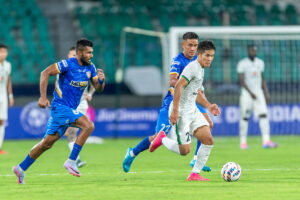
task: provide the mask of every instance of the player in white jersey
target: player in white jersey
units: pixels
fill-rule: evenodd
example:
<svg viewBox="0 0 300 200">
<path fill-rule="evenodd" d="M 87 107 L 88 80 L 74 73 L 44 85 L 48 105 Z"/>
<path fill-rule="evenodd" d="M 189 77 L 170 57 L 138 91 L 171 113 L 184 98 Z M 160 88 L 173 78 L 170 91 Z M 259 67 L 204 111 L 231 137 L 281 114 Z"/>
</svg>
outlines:
<svg viewBox="0 0 300 200">
<path fill-rule="evenodd" d="M 267 115 L 267 104 L 269 101 L 269 95 L 263 74 L 264 68 L 264 61 L 256 57 L 257 53 L 257 47 L 254 45 L 248 45 L 248 57 L 243 59 L 238 63 L 237 69 L 241 86 L 242 86 L 240 98 L 240 111 L 241 115 L 240 122 L 240 149 L 248 149 L 247 138 L 248 124 L 248 120 L 252 111 L 254 111 L 254 114 L 259 117 L 259 124 L 261 131 L 263 142 L 263 148 L 275 148 L 279 145 L 271 141 L 270 138 L 270 128 L 269 121 Z"/>
<path fill-rule="evenodd" d="M 0 154 L 6 154 L 6 152 L 2 150 L 2 146 L 4 138 L 5 132 L 5 121 L 7 120 L 8 116 L 8 98 L 9 100 L 9 106 L 13 106 L 14 102 L 13 94 L 12 92 L 12 88 L 11 75 L 10 77 L 11 71 L 11 64 L 7 61 L 6 60 L 8 54 L 7 47 L 6 45 L 2 44 L 0 44 Z"/>
<path fill-rule="evenodd" d="M 189 181 L 208 181 L 209 179 L 202 178 L 199 173 L 205 164 L 208 158 L 213 145 L 213 140 L 209 126 L 209 124 L 203 115 L 196 106 L 195 101 L 206 108 L 214 115 L 220 115 L 220 110 L 216 104 L 210 104 L 207 100 L 203 92 L 203 88 L 202 84 L 204 76 L 204 68 L 210 66 L 215 54 L 215 47 L 212 41 L 206 40 L 199 43 L 197 51 L 197 59 L 186 66 L 181 75 L 180 78 L 176 84 L 173 99 L 169 109 L 169 120 L 173 126 L 167 138 L 164 132 L 160 132 L 153 142 L 153 145 L 163 143 L 165 147 L 174 152 L 185 155 L 185 152 L 190 152 L 191 144 L 190 134 L 193 134 L 202 143 L 198 151 L 196 162 L 190 174 L 187 179 Z"/>
<path fill-rule="evenodd" d="M 95 88 L 91 85 L 90 84 L 90 88 L 88 92 L 88 87 L 86 87 L 80 100 L 80 104 L 78 105 L 77 110 L 85 115 L 87 114 L 88 106 L 88 102 L 86 101 L 91 101 L 92 99 L 92 97 L 95 91 Z M 66 131 L 65 135 L 67 136 L 68 140 L 68 144 L 70 151 L 72 151 L 75 141 L 76 141 L 77 133 L 79 129 L 75 127 L 69 127 Z M 74 46 L 72 47 L 71 47 L 68 54 L 68 58 L 76 57 L 76 47 Z M 77 168 L 78 167 L 79 168 L 85 165 L 86 163 L 86 162 L 81 160 L 79 155 L 76 161 Z M 55 84 L 57 88 L 57 82 L 59 78 L 59 75 L 57 75 Z"/>
</svg>

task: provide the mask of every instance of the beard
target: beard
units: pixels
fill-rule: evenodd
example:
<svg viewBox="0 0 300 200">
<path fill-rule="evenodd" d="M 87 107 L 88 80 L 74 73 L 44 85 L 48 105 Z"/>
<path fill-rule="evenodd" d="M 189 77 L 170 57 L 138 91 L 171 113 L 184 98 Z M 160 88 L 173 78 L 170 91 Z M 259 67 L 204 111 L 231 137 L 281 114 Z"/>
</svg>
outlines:
<svg viewBox="0 0 300 200">
<path fill-rule="evenodd" d="M 87 66 L 90 65 L 90 62 L 86 61 L 82 56 L 80 59 L 80 61 L 81 61 L 83 65 Z"/>
</svg>

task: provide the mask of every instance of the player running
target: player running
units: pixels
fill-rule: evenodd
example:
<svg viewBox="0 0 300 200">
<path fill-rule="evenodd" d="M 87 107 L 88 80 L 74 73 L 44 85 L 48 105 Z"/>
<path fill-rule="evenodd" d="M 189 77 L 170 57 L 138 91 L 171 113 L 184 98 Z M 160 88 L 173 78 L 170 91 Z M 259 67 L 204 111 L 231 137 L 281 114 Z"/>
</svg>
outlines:
<svg viewBox="0 0 300 200">
<path fill-rule="evenodd" d="M 156 132 L 154 135 L 146 137 L 137 145 L 133 148 L 128 148 L 125 157 L 123 161 L 123 168 L 124 172 L 129 172 L 131 165 L 133 161 L 138 155 L 140 153 L 144 151 L 149 148 L 150 144 L 158 133 L 161 131 L 165 132 L 165 134 L 168 134 L 171 128 L 169 121 L 168 114 L 169 106 L 173 98 L 173 90 L 176 83 L 180 75 L 186 66 L 197 58 L 196 54 L 198 43 L 198 35 L 192 32 L 188 32 L 183 35 L 183 40 L 182 44 L 183 52 L 176 57 L 174 59 L 172 63 L 171 68 L 169 75 L 169 82 L 170 86 L 169 90 L 162 103 L 159 114 L 156 127 Z M 208 171 L 212 171 L 209 167 L 204 166 L 203 170 Z M 202 108 L 201 113 L 206 111 Z M 208 120 L 212 123 L 208 116 Z"/>
<path fill-rule="evenodd" d="M 95 92 L 95 88 L 91 85 L 89 86 L 90 88 L 88 92 L 88 87 L 86 87 L 80 100 L 79 107 L 78 105 L 77 110 L 85 115 L 87 114 L 88 106 L 88 102 L 86 101 L 91 101 L 92 99 L 93 93 Z M 75 127 L 70 127 L 66 130 L 65 135 L 68 139 L 68 146 L 71 152 L 72 152 L 73 147 L 76 140 L 77 132 L 79 132 L 79 129 Z M 72 47 L 71 47 L 68 54 L 68 58 L 72 58 L 76 57 L 76 47 L 74 46 Z M 76 164 L 78 168 L 79 168 L 83 167 L 86 163 L 86 162 L 81 160 L 79 155 L 76 160 Z M 58 87 L 59 73 L 58 75 L 57 73 L 56 78 L 55 86 Z"/>
<path fill-rule="evenodd" d="M 32 149 L 25 159 L 18 165 L 13 167 L 13 171 L 16 175 L 19 184 L 24 184 L 25 171 L 29 168 L 42 153 L 51 148 L 54 143 L 63 136 L 66 130 L 70 126 L 74 126 L 81 129 L 69 157 L 64 164 L 64 168 L 68 170 L 70 174 L 79 177 L 81 176 L 76 165 L 76 160 L 80 152 L 88 137 L 94 129 L 94 124 L 82 113 L 76 110 L 79 104 L 82 95 L 90 80 L 98 92 L 102 92 L 105 86 L 105 75 L 101 69 L 96 70 L 95 66 L 90 62 L 93 56 L 93 43 L 86 39 L 80 39 L 76 45 L 76 58 L 72 58 L 58 62 L 49 66 L 41 73 L 40 82 L 40 90 L 41 96 L 38 103 L 41 108 L 50 107 L 50 103 L 47 97 L 47 86 L 50 75 L 60 74 L 58 86 L 54 91 L 54 97 L 51 104 L 51 115 L 48 121 L 45 135 L 43 140 L 32 148 Z"/>
<path fill-rule="evenodd" d="M 195 104 L 195 101 L 207 108 L 214 115 L 220 115 L 220 110 L 216 104 L 210 104 L 207 100 L 203 92 L 203 86 L 202 86 L 204 75 L 204 68 L 210 66 L 215 54 L 215 47 L 212 41 L 204 40 L 198 44 L 197 59 L 189 64 L 187 66 L 183 71 L 178 82 L 176 83 L 173 100 L 169 109 L 169 119 L 173 126 L 170 133 L 167 138 L 164 132 L 160 132 L 153 141 L 150 148 L 155 149 L 162 144 L 171 151 L 182 154 L 186 154 L 190 152 L 191 144 L 190 132 L 202 143 L 198 151 L 196 162 L 190 174 L 187 179 L 189 181 L 207 181 L 210 179 L 206 179 L 199 175 L 201 170 L 206 163 L 213 146 L 213 138 L 207 121 Z"/>
<path fill-rule="evenodd" d="M 11 64 L 7 61 L 6 60 L 8 54 L 7 47 L 6 45 L 2 44 L 0 44 L 0 154 L 7 154 L 7 152 L 2 149 L 2 145 L 4 140 L 5 132 L 5 121 L 7 120 L 8 114 L 8 104 L 7 99 L 9 99 L 9 106 L 13 106 L 14 102 L 14 100 L 12 90 L 12 83 L 10 73 L 11 75 Z"/>
<path fill-rule="evenodd" d="M 270 129 L 269 120 L 267 116 L 267 104 L 269 101 L 269 95 L 263 74 L 264 68 L 264 61 L 256 57 L 257 53 L 257 47 L 254 45 L 248 45 L 248 57 L 243 59 L 238 63 L 237 70 L 239 77 L 240 83 L 242 87 L 240 98 L 240 110 L 241 114 L 240 123 L 240 149 L 248 149 L 247 138 L 248 124 L 248 120 L 253 109 L 255 115 L 259 117 L 259 124 L 262 135 L 263 143 L 263 148 L 275 148 L 279 145 L 271 141 L 270 138 Z"/>
</svg>

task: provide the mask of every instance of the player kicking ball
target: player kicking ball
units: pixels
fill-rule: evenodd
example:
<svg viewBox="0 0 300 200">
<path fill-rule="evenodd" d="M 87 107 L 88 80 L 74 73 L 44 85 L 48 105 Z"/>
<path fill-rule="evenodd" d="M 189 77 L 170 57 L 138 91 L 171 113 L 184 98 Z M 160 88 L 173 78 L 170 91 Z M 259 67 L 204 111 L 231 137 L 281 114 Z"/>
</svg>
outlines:
<svg viewBox="0 0 300 200">
<path fill-rule="evenodd" d="M 41 73 L 40 82 L 40 91 L 41 95 L 38 104 L 41 108 L 50 107 L 50 103 L 47 97 L 47 87 L 50 74 L 51 75 L 61 74 L 58 84 L 54 91 L 54 97 L 51 104 L 51 113 L 48 121 L 44 138 L 41 142 L 35 145 L 25 159 L 18 165 L 13 167 L 12 169 L 16 176 L 19 184 L 24 184 L 25 171 L 32 165 L 39 156 L 52 147 L 55 142 L 63 136 L 68 127 L 73 126 L 80 128 L 81 130 L 76 140 L 71 153 L 69 157 L 64 164 L 64 168 L 67 169 L 70 174 L 79 177 L 81 176 L 76 164 L 76 160 L 81 150 L 87 139 L 94 129 L 94 124 L 82 113 L 76 110 L 78 106 L 84 90 L 87 87 L 90 80 L 98 92 L 102 92 L 105 86 L 105 76 L 102 70 L 96 68 L 91 62 L 93 55 L 93 43 L 86 39 L 80 39 L 76 45 L 76 58 L 72 58 L 58 62 L 49 66 Z"/>
<path fill-rule="evenodd" d="M 189 133 L 191 133 L 202 143 L 198 151 L 196 161 L 191 173 L 186 180 L 191 181 L 208 181 L 210 180 L 200 176 L 200 172 L 207 161 L 213 146 L 213 137 L 212 137 L 208 122 L 196 106 L 195 101 L 205 107 L 214 115 L 220 115 L 220 111 L 217 105 L 209 103 L 204 94 L 202 85 L 204 76 L 204 67 L 210 67 L 214 57 L 216 48 L 212 41 L 205 40 L 199 43 L 197 51 L 197 59 L 189 64 L 187 66 L 183 71 L 179 80 L 176 84 L 173 99 L 169 109 L 169 119 L 173 127 L 167 138 L 163 132 L 160 132 L 150 145 L 150 149 L 155 149 L 162 144 L 171 151 L 179 153 L 189 152 L 191 147 L 191 141 Z"/>
</svg>

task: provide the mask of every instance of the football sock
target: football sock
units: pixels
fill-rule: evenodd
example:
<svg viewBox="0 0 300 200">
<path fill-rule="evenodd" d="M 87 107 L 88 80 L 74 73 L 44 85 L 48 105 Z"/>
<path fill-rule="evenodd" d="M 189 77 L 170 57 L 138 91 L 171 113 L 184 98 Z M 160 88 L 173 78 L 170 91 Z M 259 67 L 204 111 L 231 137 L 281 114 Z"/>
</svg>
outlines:
<svg viewBox="0 0 300 200">
<path fill-rule="evenodd" d="M 247 143 L 247 139 L 248 125 L 248 120 L 241 119 L 240 122 L 240 141 L 241 145 L 243 143 Z"/>
<path fill-rule="evenodd" d="M 70 160 L 76 161 L 77 158 L 82 148 L 82 146 L 81 146 L 76 143 L 75 142 L 73 148 L 69 157 Z"/>
<path fill-rule="evenodd" d="M 194 166 L 192 170 L 193 173 L 200 173 L 201 170 L 206 163 L 210 154 L 211 150 L 213 146 L 214 145 L 208 145 L 202 144 L 199 149 L 197 154 L 197 158 Z"/>
<path fill-rule="evenodd" d="M 197 156 L 198 150 L 201 144 L 201 143 L 198 139 L 197 142 L 197 146 L 195 152 L 194 157 Z"/>
<path fill-rule="evenodd" d="M 259 124 L 262 136 L 263 142 L 263 144 L 269 141 L 270 141 L 270 128 L 269 121 L 267 117 L 261 117 L 259 120 Z"/>
<path fill-rule="evenodd" d="M 169 137 L 164 137 L 162 140 L 162 142 L 166 148 L 180 155 L 179 144 L 177 143 L 178 142 L 171 139 L 167 138 Z"/>
<path fill-rule="evenodd" d="M 136 156 L 141 152 L 149 148 L 150 144 L 149 139 L 149 137 L 145 137 L 140 143 L 133 148 L 133 150 L 132 150 L 134 155 Z"/>
<path fill-rule="evenodd" d="M 4 125 L 0 125 L 0 149 L 2 149 L 3 139 L 4 141 L 4 136 L 5 126 Z"/>
<path fill-rule="evenodd" d="M 30 157 L 29 154 L 27 156 L 21 164 L 19 164 L 19 165 L 23 171 L 25 171 L 36 161 Z"/>
<path fill-rule="evenodd" d="M 73 147 L 75 143 L 76 142 L 69 142 L 68 145 L 71 152 L 72 152 Z"/>
</svg>

